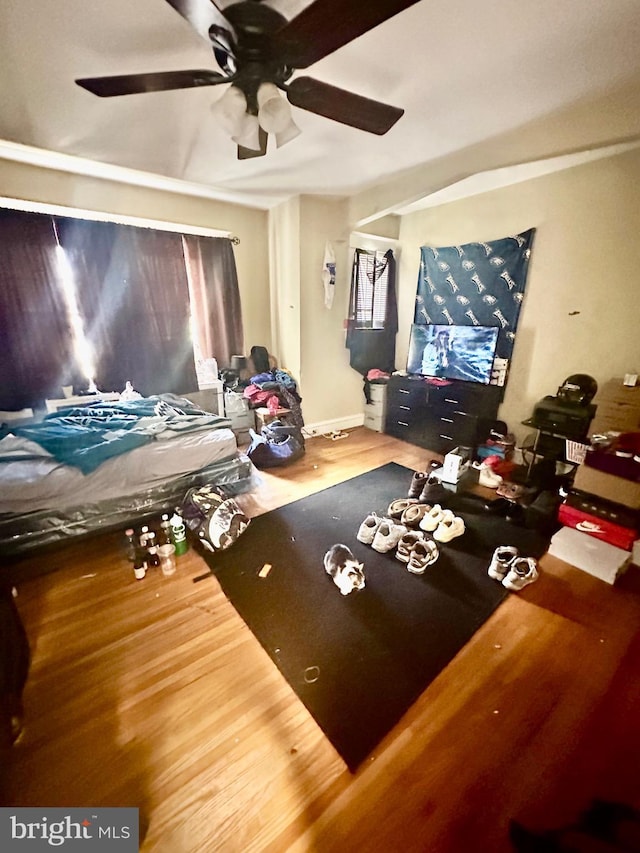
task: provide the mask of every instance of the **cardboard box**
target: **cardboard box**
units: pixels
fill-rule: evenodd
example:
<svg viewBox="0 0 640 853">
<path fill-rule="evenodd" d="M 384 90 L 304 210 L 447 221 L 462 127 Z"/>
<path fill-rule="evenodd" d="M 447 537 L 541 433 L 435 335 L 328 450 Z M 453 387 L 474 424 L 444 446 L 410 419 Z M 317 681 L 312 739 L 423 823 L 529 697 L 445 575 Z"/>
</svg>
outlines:
<svg viewBox="0 0 640 853">
<path fill-rule="evenodd" d="M 611 585 L 621 576 L 628 566 L 632 558 L 632 553 L 607 543 L 598 540 L 586 534 L 569 527 L 563 527 L 552 536 L 549 550 L 549 554 Z"/>
<path fill-rule="evenodd" d="M 594 400 L 597 410 L 589 430 L 590 435 L 606 433 L 611 431 L 616 432 L 634 431 L 640 429 L 640 386 L 625 386 L 622 378 L 611 380 L 600 388 Z"/>
<path fill-rule="evenodd" d="M 581 464 L 577 469 L 573 485 L 580 490 L 624 505 L 634 509 L 640 509 L 640 484 Z"/>
<path fill-rule="evenodd" d="M 445 455 L 443 464 L 441 478 L 444 483 L 457 483 L 470 466 L 471 462 L 471 453 L 470 448 L 462 447 L 457 447 Z"/>
</svg>

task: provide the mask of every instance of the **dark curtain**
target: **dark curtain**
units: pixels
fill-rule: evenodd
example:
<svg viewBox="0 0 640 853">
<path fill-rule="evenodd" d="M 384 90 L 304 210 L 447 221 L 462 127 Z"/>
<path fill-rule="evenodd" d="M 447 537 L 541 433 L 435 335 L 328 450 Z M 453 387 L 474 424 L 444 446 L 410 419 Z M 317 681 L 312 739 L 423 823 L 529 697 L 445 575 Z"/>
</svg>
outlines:
<svg viewBox="0 0 640 853">
<path fill-rule="evenodd" d="M 75 277 L 80 313 L 83 317 L 87 339 L 93 348 L 96 367 L 96 385 L 103 390 L 122 390 L 127 380 L 144 396 L 166 392 L 181 394 L 197 389 L 190 324 L 189 291 L 180 234 L 119 224 L 55 217 L 60 243 L 67 252 Z"/>
<path fill-rule="evenodd" d="M 396 269 L 395 260 L 392 250 L 388 250 L 385 254 L 387 281 L 386 308 L 383 328 L 360 327 L 357 317 L 360 302 L 358 290 L 360 285 L 358 273 L 359 263 L 358 253 L 363 250 L 356 250 L 354 261 L 354 274 L 352 278 L 349 315 L 347 326 L 346 346 L 350 351 L 350 366 L 365 376 L 369 370 L 375 368 L 390 373 L 395 370 L 395 351 L 398 322 L 396 286 Z M 373 269 L 381 271 L 376 263 Z"/>
<path fill-rule="evenodd" d="M 59 286 L 55 237 L 50 217 L 0 209 L 0 338 L 2 345 L 2 357 L 0 361 L 0 409 L 11 410 L 34 406 L 47 397 L 59 396 L 61 384 L 66 384 L 73 358 L 72 340 L 63 293 Z"/>
<path fill-rule="evenodd" d="M 215 358 L 220 366 L 230 366 L 232 355 L 244 353 L 244 340 L 240 297 L 235 259 L 231 240 L 224 238 L 215 238 L 192 235 L 183 235 L 184 254 L 188 272 L 191 297 L 194 307 L 194 314 L 197 318 L 197 328 L 194 333 L 196 338 L 196 349 L 200 358 Z"/>
</svg>

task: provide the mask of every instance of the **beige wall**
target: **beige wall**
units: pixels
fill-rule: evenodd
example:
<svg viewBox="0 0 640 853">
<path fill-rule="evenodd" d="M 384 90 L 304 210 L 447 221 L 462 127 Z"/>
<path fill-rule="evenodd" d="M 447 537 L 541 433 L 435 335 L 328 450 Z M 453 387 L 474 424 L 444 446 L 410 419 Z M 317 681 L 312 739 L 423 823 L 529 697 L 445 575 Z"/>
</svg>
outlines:
<svg viewBox="0 0 640 853">
<path fill-rule="evenodd" d="M 362 379 L 349 365 L 349 352 L 345 346 L 344 320 L 347 316 L 350 276 L 346 203 L 309 196 L 302 196 L 300 227 L 301 243 L 300 269 L 301 277 L 301 370 L 300 383 L 305 421 L 309 424 L 316 424 L 345 417 L 362 410 Z M 331 243 L 336 259 L 336 282 L 332 308 L 325 307 L 322 271 L 326 241 Z"/>
<path fill-rule="evenodd" d="M 599 161 L 403 217 L 400 232 L 402 250 L 399 280 L 400 327 L 396 366 L 403 367 L 405 363 L 421 245 L 443 246 L 495 239 L 535 226 L 536 230 L 527 285 L 506 394 L 500 415 L 521 438 L 528 430 L 519 423 L 530 414 L 534 402 L 548 394 L 554 394 L 564 379 L 572 373 L 588 373 L 600 383 L 628 372 L 640 372 L 640 307 L 638 277 L 640 266 L 640 203 L 637 188 L 640 177 L 640 152 L 636 151 Z"/>
<path fill-rule="evenodd" d="M 267 212 L 242 206 L 107 180 L 83 176 L 0 159 L 0 196 L 57 205 L 79 209 L 124 215 L 228 231 L 240 239 L 240 244 L 234 247 L 240 288 L 245 331 L 245 348 L 270 340 L 270 310 L 268 276 Z"/>
<path fill-rule="evenodd" d="M 269 220 L 270 289 L 271 297 L 271 345 L 269 349 L 281 367 L 289 371 L 299 383 L 301 366 L 300 323 L 301 300 L 300 291 L 300 198 L 293 198 L 270 211 Z"/>
<path fill-rule="evenodd" d="M 588 372 L 600 383 L 626 372 L 640 372 L 640 353 L 637 345 L 640 316 L 636 272 L 640 267 L 640 205 L 635 187 L 640 179 L 640 153 L 635 151 L 402 217 L 399 226 L 398 296 L 400 329 L 397 341 L 397 368 L 405 366 L 409 328 L 412 317 L 421 244 L 444 245 L 498 238 L 533 226 L 537 230 L 507 392 L 500 414 L 521 437 L 526 430 L 520 424 L 540 397 L 554 393 L 565 377 L 575 372 Z M 344 345 L 350 279 L 349 202 L 303 195 L 269 214 L 251 208 L 67 174 L 0 160 L 0 195 L 232 231 L 242 242 L 235 248 L 243 305 L 246 350 L 255 344 L 268 346 L 299 381 L 306 423 L 311 424 L 360 417 L 363 410 L 362 381 L 349 366 L 349 354 Z M 334 245 L 338 270 L 333 309 L 324 308 L 321 270 L 325 241 Z M 269 276 L 277 276 L 269 241 L 276 242 L 285 277 L 270 288 Z"/>
</svg>

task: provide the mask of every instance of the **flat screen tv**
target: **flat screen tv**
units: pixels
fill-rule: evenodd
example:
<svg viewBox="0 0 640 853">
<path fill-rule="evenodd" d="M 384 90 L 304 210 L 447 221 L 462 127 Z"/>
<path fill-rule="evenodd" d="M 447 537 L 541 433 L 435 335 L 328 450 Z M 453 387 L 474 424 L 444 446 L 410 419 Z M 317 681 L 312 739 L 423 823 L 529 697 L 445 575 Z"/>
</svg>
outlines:
<svg viewBox="0 0 640 853">
<path fill-rule="evenodd" d="M 407 373 L 489 384 L 498 335 L 499 327 L 464 325 L 434 325 L 412 324 L 410 338 L 407 365 Z"/>
</svg>

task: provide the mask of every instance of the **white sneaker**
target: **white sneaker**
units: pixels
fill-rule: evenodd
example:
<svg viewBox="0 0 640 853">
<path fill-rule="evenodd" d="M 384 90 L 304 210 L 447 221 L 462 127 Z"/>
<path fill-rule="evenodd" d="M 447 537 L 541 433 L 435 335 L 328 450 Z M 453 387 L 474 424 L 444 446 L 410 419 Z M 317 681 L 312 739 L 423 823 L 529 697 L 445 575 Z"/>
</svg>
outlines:
<svg viewBox="0 0 640 853">
<path fill-rule="evenodd" d="M 503 482 L 503 478 L 492 470 L 491 467 L 483 464 L 479 470 L 479 485 L 493 489 L 497 489 Z"/>
<path fill-rule="evenodd" d="M 449 509 L 443 510 L 439 504 L 435 504 L 423 517 L 419 523 L 420 529 L 429 532 L 435 531 L 442 520 L 454 518 L 454 514 Z"/>
<path fill-rule="evenodd" d="M 501 582 L 507 574 L 514 559 L 519 556 L 518 548 L 512 546 L 499 546 L 494 552 L 488 570 L 488 576 Z"/>
<path fill-rule="evenodd" d="M 464 534 L 465 530 L 465 525 L 462 518 L 456 516 L 452 517 L 446 517 L 441 521 L 436 529 L 432 534 L 434 539 L 442 543 L 446 543 Z"/>
<path fill-rule="evenodd" d="M 519 591 L 525 587 L 538 579 L 539 574 L 536 559 L 528 557 L 516 557 L 512 562 L 508 573 L 504 578 L 502 582 L 503 586 L 512 591 Z"/>
<path fill-rule="evenodd" d="M 356 537 L 356 539 L 364 544 L 370 545 L 373 541 L 376 532 L 382 520 L 375 512 L 371 512 L 364 520 L 360 526 Z"/>
<path fill-rule="evenodd" d="M 385 553 L 395 548 L 403 535 L 407 533 L 407 528 L 402 525 L 394 523 L 394 521 L 388 518 L 383 518 L 376 532 L 371 544 L 373 549 L 381 553 Z"/>
</svg>

